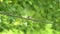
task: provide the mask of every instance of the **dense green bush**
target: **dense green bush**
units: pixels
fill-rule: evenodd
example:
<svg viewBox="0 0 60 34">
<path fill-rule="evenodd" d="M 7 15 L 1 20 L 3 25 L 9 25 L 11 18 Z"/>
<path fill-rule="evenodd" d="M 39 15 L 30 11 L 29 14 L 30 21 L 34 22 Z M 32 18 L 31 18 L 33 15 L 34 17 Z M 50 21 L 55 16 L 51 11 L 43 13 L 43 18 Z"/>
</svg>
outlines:
<svg viewBox="0 0 60 34">
<path fill-rule="evenodd" d="M 20 34 L 21 33 L 21 34 L 60 34 L 59 32 L 60 32 L 60 0 L 0 0 L 0 31 L 2 34 L 5 34 L 4 32 L 9 31 L 10 32 L 10 29 L 12 34 L 14 34 L 15 31 L 15 34 Z M 8 32 L 6 34 L 8 34 Z M 10 34 L 10 33 L 9 34 Z"/>
</svg>

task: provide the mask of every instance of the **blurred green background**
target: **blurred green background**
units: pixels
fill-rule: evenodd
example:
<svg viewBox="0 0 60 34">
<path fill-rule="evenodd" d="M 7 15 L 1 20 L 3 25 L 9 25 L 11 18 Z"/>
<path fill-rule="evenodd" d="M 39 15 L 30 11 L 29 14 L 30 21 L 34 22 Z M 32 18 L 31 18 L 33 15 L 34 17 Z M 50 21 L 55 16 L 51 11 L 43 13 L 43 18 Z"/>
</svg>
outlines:
<svg viewBox="0 0 60 34">
<path fill-rule="evenodd" d="M 60 0 L 0 0 L 0 34 L 60 34 Z M 23 18 L 22 19 L 22 17 L 23 17 Z M 32 20 L 33 19 L 35 20 Z M 36 22 L 36 20 L 37 20 L 37 21 Z"/>
</svg>

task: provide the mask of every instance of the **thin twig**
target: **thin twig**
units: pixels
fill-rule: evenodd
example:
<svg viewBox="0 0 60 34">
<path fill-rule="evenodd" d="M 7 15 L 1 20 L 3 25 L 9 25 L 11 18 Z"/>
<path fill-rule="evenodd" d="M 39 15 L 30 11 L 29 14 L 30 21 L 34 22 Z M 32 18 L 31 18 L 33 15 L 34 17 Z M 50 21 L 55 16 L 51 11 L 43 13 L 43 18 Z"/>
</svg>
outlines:
<svg viewBox="0 0 60 34">
<path fill-rule="evenodd" d="M 35 21 L 40 22 L 42 22 L 31 18 L 25 18 L 21 16 L 15 16 L 11 14 L 9 14 L 5 12 L 0 12 L 0 14 L 1 14 L 14 17 L 23 19 Z"/>
<path fill-rule="evenodd" d="M 11 14 L 9 14 L 5 12 L 0 12 L 0 14 L 1 14 L 14 17 L 23 19 L 30 20 L 36 22 L 45 22 L 47 21 L 43 21 L 30 18 L 25 18 L 21 16 L 15 16 Z M 50 22 L 49 24 L 51 24 Z"/>
</svg>

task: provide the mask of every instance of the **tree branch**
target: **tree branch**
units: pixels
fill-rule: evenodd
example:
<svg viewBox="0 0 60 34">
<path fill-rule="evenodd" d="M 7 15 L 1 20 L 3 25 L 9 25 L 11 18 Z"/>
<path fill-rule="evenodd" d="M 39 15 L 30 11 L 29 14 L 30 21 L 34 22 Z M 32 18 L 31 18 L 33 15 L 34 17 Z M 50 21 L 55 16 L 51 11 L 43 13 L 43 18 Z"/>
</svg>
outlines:
<svg viewBox="0 0 60 34">
<path fill-rule="evenodd" d="M 31 18 L 25 18 L 21 16 L 15 16 L 11 14 L 9 14 L 5 12 L 0 12 L 0 14 L 1 14 L 14 17 L 24 19 L 28 20 L 37 21 L 37 22 L 39 21 Z M 40 20 L 39 22 L 41 22 Z"/>
<path fill-rule="evenodd" d="M 25 18 L 21 16 L 15 16 L 11 14 L 9 14 L 5 12 L 0 12 L 0 14 L 1 14 L 14 17 L 23 19 L 30 20 L 36 22 L 45 22 L 47 21 L 42 21 L 30 18 Z M 50 22 L 50 24 L 51 24 L 51 23 Z"/>
</svg>

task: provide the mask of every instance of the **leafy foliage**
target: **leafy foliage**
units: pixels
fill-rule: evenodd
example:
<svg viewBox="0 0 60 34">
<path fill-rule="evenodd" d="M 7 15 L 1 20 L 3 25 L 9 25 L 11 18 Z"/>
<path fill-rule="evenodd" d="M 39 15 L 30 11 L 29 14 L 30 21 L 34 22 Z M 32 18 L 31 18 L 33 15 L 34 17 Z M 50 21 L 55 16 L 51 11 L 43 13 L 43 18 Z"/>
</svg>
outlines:
<svg viewBox="0 0 60 34">
<path fill-rule="evenodd" d="M 6 34 L 8 34 L 8 32 L 9 30 L 9 33 L 10 34 L 11 31 L 12 34 L 14 34 L 15 31 L 15 34 L 21 34 L 19 33 L 24 34 L 54 34 L 52 33 L 56 34 L 60 34 L 59 31 L 60 33 L 60 0 L 0 0 L 0 31 L 2 34 L 4 34 L 6 31 L 7 33 Z M 14 31 L 14 32 L 13 33 L 13 31 Z M 2 32 L 3 32 L 3 33 L 2 33 Z"/>
</svg>

